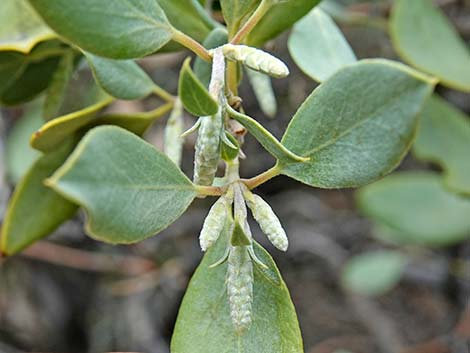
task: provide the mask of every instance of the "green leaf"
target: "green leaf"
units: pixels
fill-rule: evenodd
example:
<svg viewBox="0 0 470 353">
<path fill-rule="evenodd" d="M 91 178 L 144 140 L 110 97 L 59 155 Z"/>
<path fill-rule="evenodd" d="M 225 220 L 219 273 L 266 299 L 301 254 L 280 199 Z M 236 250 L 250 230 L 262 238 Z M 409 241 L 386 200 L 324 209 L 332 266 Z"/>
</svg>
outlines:
<svg viewBox="0 0 470 353">
<path fill-rule="evenodd" d="M 141 57 L 153 53 L 171 40 L 174 31 L 167 19 L 165 14 L 156 0 L 118 0 L 108 1 L 86 0 L 77 1 L 61 0 L 28 0 L 31 4 L 50 27 L 61 36 L 83 49 L 97 55 L 117 59 L 129 59 Z"/>
<path fill-rule="evenodd" d="M 230 36 L 233 36 L 243 23 L 256 8 L 259 4 L 261 0 L 220 0 L 220 3 L 224 17 Z"/>
<path fill-rule="evenodd" d="M 303 347 L 301 335 L 293 305 L 287 289 L 271 256 L 258 244 L 254 243 L 254 250 L 257 256 L 269 268 L 263 269 L 259 266 L 254 266 L 254 297 L 252 317 L 253 321 L 249 329 L 242 336 L 236 333 L 231 320 L 225 282 L 227 267 L 226 263 L 213 268 L 208 267 L 224 256 L 229 240 L 227 228 L 214 246 L 210 248 L 192 278 L 180 308 L 171 344 L 171 353 L 230 353 L 253 352 L 286 353 L 303 353 Z"/>
<path fill-rule="evenodd" d="M 13 127 L 7 138 L 6 145 L 6 159 L 7 171 L 9 180 L 16 184 L 25 174 L 31 166 L 41 154 L 29 146 L 29 140 L 32 133 L 42 125 L 41 107 L 42 101 L 36 101 L 26 106 L 23 114 Z"/>
<path fill-rule="evenodd" d="M 297 111 L 282 140 L 286 148 L 299 155 L 310 158 L 309 162 L 289 165 L 284 167 L 280 165 L 282 173 L 306 184 L 317 187 L 328 188 L 354 187 L 369 183 L 387 174 L 399 164 L 411 145 L 417 124 L 416 117 L 433 88 L 433 81 L 401 64 L 385 60 L 364 60 L 339 71 L 316 89 Z"/>
<path fill-rule="evenodd" d="M 447 86 L 470 93 L 470 52 L 465 43 L 442 12 L 433 5 L 432 0 L 397 0 L 394 6 L 390 23 L 392 40 L 395 47 L 401 57 L 414 66 L 437 77 Z"/>
<path fill-rule="evenodd" d="M 321 1 L 319 0 L 287 0 L 289 1 L 281 2 L 273 6 L 252 31 L 247 39 L 247 44 L 254 46 L 261 46 L 268 41 L 274 38 L 289 28 L 305 15 Z"/>
<path fill-rule="evenodd" d="M 389 291 L 398 283 L 405 268 L 407 261 L 406 257 L 400 253 L 393 251 L 386 251 L 384 250 L 365 253 L 354 257 L 347 262 L 342 274 L 342 285 L 347 289 L 351 291 L 362 295 L 371 296 L 381 295 Z"/>
<path fill-rule="evenodd" d="M 223 28 L 216 28 L 211 32 L 203 42 L 203 46 L 207 49 L 213 49 L 227 43 L 228 41 L 228 36 L 227 31 Z M 198 57 L 196 57 L 194 65 L 194 73 L 205 87 L 208 87 L 210 82 L 212 65 L 209 63 Z"/>
<path fill-rule="evenodd" d="M 424 172 L 419 173 L 405 172 L 390 176 L 380 181 L 363 188 L 358 194 L 358 203 L 364 213 L 380 225 L 384 225 L 391 231 L 384 235 L 387 240 L 399 243 L 410 244 L 418 244 L 430 246 L 440 246 L 454 244 L 469 238 L 470 234 L 470 200 L 449 192 L 443 187 L 441 178 L 436 173 Z"/>
<path fill-rule="evenodd" d="M 319 8 L 314 8 L 311 12 L 295 25 L 288 42 L 289 50 L 292 57 L 296 63 L 302 70 L 306 74 L 318 82 L 322 82 L 326 80 L 343 67 L 353 63 L 357 61 L 356 57 L 340 30 L 336 25 L 329 15 L 324 12 Z"/>
<path fill-rule="evenodd" d="M 27 0 L 2 0 L 0 15 L 0 45 L 0 51 L 14 51 L 21 52 L 25 54 L 29 53 L 39 42 L 54 38 L 57 36 L 45 25 L 41 19 L 30 6 Z"/>
<path fill-rule="evenodd" d="M 104 58 L 86 52 L 84 53 L 93 72 L 94 77 L 101 87 L 109 94 L 114 97 L 119 99 L 130 100 L 141 99 L 151 94 L 155 86 L 153 82 L 147 74 L 132 60 L 116 60 Z"/>
<path fill-rule="evenodd" d="M 277 113 L 277 102 L 275 93 L 272 86 L 271 77 L 263 73 L 245 67 L 245 70 L 250 83 L 252 87 L 260 108 L 262 112 L 270 118 L 274 118 Z"/>
<path fill-rule="evenodd" d="M 32 166 L 16 188 L 7 210 L 4 222 L 2 226 L 1 251 L 3 254 L 12 255 L 22 250 L 35 241 L 45 237 L 51 233 L 65 221 L 72 217 L 76 211 L 77 207 L 44 185 L 43 181 L 53 173 L 65 160 L 73 148 L 73 141 L 68 141 L 58 149 L 52 153 L 41 156 Z"/>
<path fill-rule="evenodd" d="M 196 8 L 195 2 L 192 0 L 157 0 L 172 25 L 176 28 L 198 41 L 203 41 L 204 39 L 209 33 L 213 25 L 209 23 L 208 19 L 209 15 L 204 16 L 203 12 L 197 10 L 201 7 Z"/>
<path fill-rule="evenodd" d="M 27 55 L 12 51 L 0 52 L 0 103 L 6 105 L 14 105 L 29 101 L 36 97 L 40 93 L 47 88 L 58 65 L 62 54 L 62 49 L 57 47 L 57 42 L 49 42 L 41 43 L 33 49 L 31 53 Z"/>
<path fill-rule="evenodd" d="M 184 61 L 180 74 L 179 81 L 179 96 L 186 110 L 196 116 L 211 116 L 217 113 L 219 108 L 217 103 L 198 79 L 192 71 L 190 67 L 190 57 Z"/>
<path fill-rule="evenodd" d="M 285 165 L 302 162 L 307 162 L 309 158 L 302 157 L 295 154 L 289 150 L 283 145 L 268 131 L 260 124 L 252 118 L 236 111 L 227 104 L 225 107 L 230 116 L 244 126 L 260 143 L 263 147 L 281 163 Z"/>
<path fill-rule="evenodd" d="M 423 111 L 416 141 L 413 147 L 414 152 L 417 157 L 422 160 L 435 162 L 444 168 L 445 172 L 445 184 L 454 191 L 463 194 L 470 195 L 470 160 L 469 156 L 470 146 L 470 122 L 469 117 L 462 112 L 458 110 L 442 99 L 435 95 L 427 101 Z"/>
<path fill-rule="evenodd" d="M 99 112 L 113 101 L 113 98 L 103 94 L 95 104 L 75 112 L 51 120 L 45 124 L 38 130 L 33 135 L 31 139 L 31 146 L 36 149 L 45 152 L 52 150 L 73 134 L 94 121 Z"/>
<path fill-rule="evenodd" d="M 67 51 L 62 57 L 55 72 L 52 77 L 51 81 L 46 93 L 43 110 L 43 118 L 47 121 L 58 116 L 59 111 L 64 101 L 67 87 L 72 76 L 75 66 L 75 53 L 72 51 Z"/>
<path fill-rule="evenodd" d="M 88 217 L 86 232 L 95 239 L 111 243 L 135 243 L 156 234 L 178 219 L 197 195 L 194 186 L 189 180 L 168 157 L 159 152 L 152 146 L 133 134 L 117 127 L 103 126 L 91 130 L 83 139 L 67 161 L 48 181 L 48 185 L 68 199 L 80 205 L 86 210 Z"/>
</svg>

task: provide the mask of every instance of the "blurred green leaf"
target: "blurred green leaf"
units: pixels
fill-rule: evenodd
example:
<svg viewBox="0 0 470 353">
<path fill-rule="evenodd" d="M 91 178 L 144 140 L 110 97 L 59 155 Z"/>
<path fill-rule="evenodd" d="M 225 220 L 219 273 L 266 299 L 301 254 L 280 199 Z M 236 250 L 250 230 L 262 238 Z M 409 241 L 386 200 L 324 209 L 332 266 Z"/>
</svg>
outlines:
<svg viewBox="0 0 470 353">
<path fill-rule="evenodd" d="M 169 23 L 165 14 L 156 0 L 119 0 L 107 1 L 85 0 L 78 1 L 60 0 L 28 0 L 48 25 L 61 36 L 85 50 L 97 55 L 117 59 L 129 59 L 141 57 L 153 53 L 170 41 L 173 35 L 173 29 Z"/>
<path fill-rule="evenodd" d="M 326 80 L 340 69 L 347 65 L 357 61 L 356 57 L 342 33 L 330 16 L 317 7 L 315 8 L 295 25 L 288 42 L 290 54 L 296 63 L 302 70 L 306 74 L 318 82 L 322 82 Z"/>
<path fill-rule="evenodd" d="M 247 44 L 254 46 L 261 46 L 268 41 L 274 38 L 289 28 L 305 15 L 321 1 L 319 0 L 288 0 L 284 2 L 280 2 L 272 7 L 256 26 L 247 38 Z"/>
<path fill-rule="evenodd" d="M 421 120 L 417 138 L 413 147 L 415 155 L 420 159 L 437 163 L 445 169 L 445 182 L 448 187 L 454 191 L 463 194 L 470 195 L 470 122 L 469 117 L 462 112 L 452 106 L 444 100 L 436 95 L 428 100 L 421 115 Z"/>
<path fill-rule="evenodd" d="M 48 185 L 65 197 L 80 205 L 86 210 L 88 217 L 86 232 L 95 239 L 111 243 L 135 243 L 156 234 L 178 219 L 197 195 L 195 187 L 171 160 L 152 146 L 133 134 L 121 128 L 108 126 L 92 129 L 81 141 L 66 163 L 48 180 Z"/>
<path fill-rule="evenodd" d="M 100 86 L 109 94 L 114 97 L 119 99 L 130 100 L 141 99 L 151 94 L 155 86 L 154 82 L 150 78 L 133 60 L 114 60 L 101 57 L 85 52 L 85 55 L 93 72 L 94 77 Z"/>
<path fill-rule="evenodd" d="M 470 92 L 470 52 L 464 41 L 460 37 L 450 22 L 441 11 L 434 6 L 432 0 L 396 0 L 394 6 L 391 19 L 391 35 L 395 48 L 406 61 L 424 71 L 436 76 L 447 86 L 464 91 Z"/>
<path fill-rule="evenodd" d="M 406 258 L 403 254 L 393 251 L 384 251 L 378 251 L 370 252 L 358 255 L 350 259 L 346 264 L 343 270 L 342 277 L 342 285 L 347 289 L 358 294 L 369 296 L 375 296 L 383 294 L 392 289 L 399 281 L 407 262 Z"/>
<path fill-rule="evenodd" d="M 289 150 L 299 155 L 310 158 L 310 162 L 278 166 L 282 173 L 311 186 L 326 188 L 354 187 L 369 183 L 387 174 L 398 165 L 409 149 L 417 126 L 417 116 L 433 88 L 434 83 L 426 77 L 401 64 L 390 61 L 378 59 L 379 60 L 364 60 L 339 71 L 315 90 L 299 109 L 290 123 L 282 142 Z"/>
<path fill-rule="evenodd" d="M 261 1 L 262 0 L 220 0 L 220 5 L 221 5 L 223 14 L 230 36 L 233 36 L 246 20 L 254 11 Z"/>
<path fill-rule="evenodd" d="M 31 7 L 27 0 L 2 0 L 1 4 L 0 19 L 0 51 L 15 51 L 27 54 L 40 42 L 57 37 L 44 23 Z"/>
<path fill-rule="evenodd" d="M 78 207 L 65 199 L 43 184 L 44 180 L 51 175 L 55 170 L 61 166 L 73 148 L 73 141 L 69 140 L 52 153 L 43 155 L 35 162 L 17 186 L 9 205 L 2 225 L 1 250 L 2 254 L 12 255 L 22 250 L 34 242 L 47 236 L 65 221 L 72 217 Z"/>
<path fill-rule="evenodd" d="M 252 308 L 252 323 L 248 331 L 241 335 L 237 335 L 231 320 L 225 282 L 227 269 L 226 263 L 213 268 L 208 267 L 224 256 L 229 239 L 227 226 L 216 244 L 210 248 L 192 278 L 180 308 L 171 344 L 171 353 L 229 353 L 252 352 L 287 353 L 303 353 L 302 339 L 295 312 L 289 293 L 274 262 L 269 254 L 258 244 L 254 243 L 254 250 L 257 256 L 269 268 L 265 269 L 254 265 L 254 300 Z"/>
<path fill-rule="evenodd" d="M 19 120 L 15 124 L 8 135 L 6 143 L 6 158 L 7 172 L 9 180 L 16 184 L 21 179 L 31 166 L 39 157 L 40 153 L 32 148 L 29 143 L 31 134 L 39 128 L 43 124 L 42 115 L 42 99 L 29 104 L 24 108 L 24 112 Z"/>
<path fill-rule="evenodd" d="M 179 81 L 179 96 L 186 110 L 196 116 L 211 116 L 217 113 L 219 108 L 217 103 L 207 90 L 191 70 L 190 63 L 191 59 L 189 58 L 184 61 L 180 74 Z"/>
<path fill-rule="evenodd" d="M 358 203 L 363 212 L 380 225 L 386 225 L 386 232 L 378 235 L 384 239 L 401 244 L 416 244 L 430 246 L 445 246 L 460 242 L 470 237 L 470 199 L 462 198 L 448 191 L 443 187 L 441 178 L 437 174 L 429 172 L 414 173 L 410 172 L 402 172 L 388 177 L 364 188 L 358 194 Z"/>
</svg>

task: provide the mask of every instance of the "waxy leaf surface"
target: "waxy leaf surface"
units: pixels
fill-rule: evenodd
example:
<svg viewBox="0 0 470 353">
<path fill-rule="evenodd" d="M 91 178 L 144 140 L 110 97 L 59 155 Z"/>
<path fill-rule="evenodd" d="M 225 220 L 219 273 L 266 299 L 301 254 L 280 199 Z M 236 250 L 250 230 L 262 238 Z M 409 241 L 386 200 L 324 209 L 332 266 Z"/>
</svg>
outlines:
<svg viewBox="0 0 470 353">
<path fill-rule="evenodd" d="M 296 113 L 281 142 L 290 150 L 298 155 L 311 158 L 309 162 L 289 165 L 282 168 L 282 173 L 311 186 L 326 188 L 339 188 L 360 186 L 371 182 L 387 174 L 399 164 L 411 145 L 417 124 L 417 116 L 433 88 L 433 81 L 401 64 L 385 60 L 365 60 L 341 70 L 317 88 L 307 99 Z"/>
<path fill-rule="evenodd" d="M 173 29 L 169 23 L 163 11 L 156 0 L 82 0 L 78 1 L 62 0 L 28 0 L 48 25 L 61 36 L 83 49 L 100 56 L 118 59 L 128 59 L 142 57 L 156 51 L 171 40 L 173 33 Z"/>
<path fill-rule="evenodd" d="M 181 305 L 171 344 L 171 353 L 231 353 L 254 352 L 285 353 L 303 353 L 303 347 L 301 335 L 295 311 L 287 288 L 271 256 L 258 244 L 254 243 L 254 250 L 257 256 L 269 269 L 263 269 L 254 264 L 254 299 L 252 307 L 252 323 L 250 328 L 242 335 L 237 334 L 232 323 L 227 295 L 226 280 L 227 262 L 214 268 L 208 268 L 224 256 L 229 239 L 227 226 L 216 244 L 210 248 L 192 278 Z"/>
<path fill-rule="evenodd" d="M 85 53 L 94 76 L 99 85 L 109 94 L 115 98 L 127 100 L 134 100 L 143 98 L 151 94 L 155 86 L 153 82 L 147 74 L 132 60 L 117 60 L 109 59 L 97 56 L 90 53 Z"/>
<path fill-rule="evenodd" d="M 394 5 L 391 21 L 391 35 L 394 46 L 402 57 L 409 63 L 424 71 L 437 77 L 444 84 L 452 88 L 470 92 L 470 51 L 450 22 L 441 11 L 434 6 L 432 0 L 397 0 Z"/>
<path fill-rule="evenodd" d="M 218 104 L 192 71 L 190 65 L 190 57 L 184 63 L 180 72 L 179 85 L 179 96 L 186 110 L 196 116 L 211 116 L 217 113 L 218 109 Z"/>
<path fill-rule="evenodd" d="M 130 132 L 117 127 L 103 126 L 91 130 L 82 140 L 64 165 L 48 180 L 48 184 L 56 191 L 84 208 L 88 217 L 86 232 L 95 239 L 111 243 L 135 243 L 156 234 L 178 219 L 197 195 L 194 186 L 172 161 L 149 144 Z"/>
</svg>

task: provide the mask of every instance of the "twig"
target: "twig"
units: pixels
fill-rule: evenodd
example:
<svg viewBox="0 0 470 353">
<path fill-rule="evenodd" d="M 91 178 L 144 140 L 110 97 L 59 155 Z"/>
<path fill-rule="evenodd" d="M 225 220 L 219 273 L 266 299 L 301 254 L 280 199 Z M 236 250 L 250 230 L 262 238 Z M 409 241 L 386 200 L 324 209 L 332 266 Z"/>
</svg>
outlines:
<svg viewBox="0 0 470 353">
<path fill-rule="evenodd" d="M 83 271 L 102 273 L 117 273 L 128 276 L 134 276 L 143 274 L 155 269 L 155 264 L 151 261 L 140 257 L 123 255 L 112 255 L 96 253 L 72 248 L 45 241 L 39 241 L 22 252 L 21 255 L 28 258 L 63 266 Z"/>
</svg>

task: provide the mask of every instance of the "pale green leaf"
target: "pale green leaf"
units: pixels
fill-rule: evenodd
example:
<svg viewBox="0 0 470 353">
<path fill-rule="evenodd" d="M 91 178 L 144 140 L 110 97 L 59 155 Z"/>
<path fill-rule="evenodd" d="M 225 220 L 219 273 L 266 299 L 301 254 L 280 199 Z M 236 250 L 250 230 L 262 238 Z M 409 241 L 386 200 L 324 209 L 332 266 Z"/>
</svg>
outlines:
<svg viewBox="0 0 470 353">
<path fill-rule="evenodd" d="M 385 60 L 364 60 L 339 71 L 315 90 L 299 109 L 290 124 L 282 140 L 283 144 L 290 150 L 299 155 L 310 158 L 309 162 L 289 165 L 282 168 L 282 173 L 295 179 L 312 186 L 327 188 L 355 187 L 369 183 L 387 174 L 399 164 L 411 145 L 417 124 L 417 116 L 425 101 L 432 91 L 434 82 L 401 64 Z"/>
<path fill-rule="evenodd" d="M 8 207 L 2 227 L 1 252 L 7 255 L 12 255 L 22 250 L 35 241 L 47 236 L 65 221 L 73 216 L 77 208 L 74 204 L 68 201 L 43 184 L 44 180 L 51 175 L 55 170 L 61 166 L 73 148 L 73 141 L 67 141 L 60 148 L 49 154 L 41 156 L 32 166 L 17 186 Z"/>
<path fill-rule="evenodd" d="M 392 41 L 397 51 L 406 61 L 422 70 L 439 78 L 442 83 L 452 88 L 470 92 L 470 52 L 464 41 L 460 37 L 450 22 L 441 11 L 434 6 L 432 0 L 397 0 L 394 5 L 390 24 Z"/>
<path fill-rule="evenodd" d="M 254 92 L 260 108 L 264 114 L 271 118 L 274 118 L 277 112 L 277 102 L 275 93 L 272 84 L 271 77 L 267 75 L 257 71 L 245 67 L 246 72 L 250 83 L 252 87 Z"/>
<path fill-rule="evenodd" d="M 194 185 L 188 179 L 169 158 L 135 135 L 118 127 L 105 126 L 92 129 L 83 139 L 64 165 L 48 180 L 48 185 L 68 199 L 80 205 L 86 210 L 88 218 L 86 232 L 95 239 L 111 243 L 135 243 L 158 233 L 179 218 L 197 195 Z"/>
<path fill-rule="evenodd" d="M 6 160 L 7 172 L 9 180 L 16 184 L 20 180 L 41 154 L 29 146 L 30 135 L 39 128 L 43 122 L 41 114 L 41 107 L 42 101 L 35 101 L 26 106 L 23 114 L 21 117 L 15 124 L 8 135 L 6 143 Z"/>
<path fill-rule="evenodd" d="M 420 125 L 416 141 L 413 147 L 415 155 L 420 159 L 437 163 L 445 169 L 445 183 L 452 190 L 463 194 L 470 195 L 470 119 L 462 112 L 452 106 L 441 98 L 436 95 L 428 100 L 421 115 Z"/>
<path fill-rule="evenodd" d="M 296 63 L 302 70 L 306 74 L 318 82 L 323 82 L 344 66 L 351 64 L 357 61 L 356 57 L 343 35 L 330 16 L 317 7 L 295 25 L 288 42 L 290 54 Z"/>
<path fill-rule="evenodd" d="M 406 256 L 398 252 L 381 250 L 383 251 L 377 251 L 365 253 L 356 256 L 350 259 L 346 264 L 342 274 L 342 284 L 346 289 L 361 295 L 374 296 L 381 295 L 389 291 L 397 284 L 400 279 L 407 262 Z"/>
<path fill-rule="evenodd" d="M 305 15 L 321 1 L 319 0 L 288 0 L 284 2 L 280 2 L 273 6 L 252 31 L 247 39 L 247 44 L 255 46 L 260 46 L 277 36 L 289 28 Z"/>
<path fill-rule="evenodd" d="M 253 352 L 286 353 L 303 353 L 302 339 L 295 312 L 289 293 L 272 258 L 262 247 L 255 243 L 254 250 L 257 256 L 268 268 L 263 270 L 260 266 L 254 265 L 254 301 L 252 307 L 252 323 L 249 329 L 242 335 L 237 334 L 232 323 L 227 295 L 227 290 L 225 282 L 227 267 L 226 263 L 213 268 L 208 267 L 223 257 L 229 241 L 227 228 L 220 237 L 216 244 L 210 248 L 192 278 L 180 308 L 171 344 L 171 353 L 230 353 Z"/>
<path fill-rule="evenodd" d="M 386 226 L 387 232 L 379 235 L 380 237 L 394 242 L 408 244 L 418 244 L 432 246 L 438 246 L 455 244 L 470 237 L 470 200 L 459 196 L 447 191 L 442 184 L 442 180 L 439 175 L 429 172 L 414 173 L 410 172 L 402 172 L 388 177 L 364 188 L 358 193 L 358 203 L 363 212 L 379 224 Z"/>
<path fill-rule="evenodd" d="M 17 51 L 26 54 L 30 52 L 35 45 L 42 41 L 54 38 L 55 34 L 47 27 L 31 7 L 27 0 L 2 0 L 0 7 L 0 51 Z"/>
<path fill-rule="evenodd" d="M 130 100 L 140 99 L 145 97 L 152 93 L 155 85 L 148 75 L 132 60 L 114 60 L 101 57 L 86 52 L 84 53 L 93 72 L 94 77 L 103 90 L 112 96 L 119 99 Z"/>
<path fill-rule="evenodd" d="M 236 111 L 227 104 L 226 105 L 226 110 L 231 117 L 236 120 L 246 128 L 270 154 L 274 156 L 278 161 L 284 165 L 293 164 L 291 163 L 307 162 L 309 159 L 297 155 L 290 151 L 283 145 L 268 131 L 260 124 L 252 118 Z"/>
<path fill-rule="evenodd" d="M 108 1 L 86 0 L 77 1 L 63 0 L 28 0 L 48 25 L 61 36 L 85 50 L 97 55 L 117 59 L 129 59 L 141 57 L 153 53 L 171 40 L 174 31 L 167 19 L 165 14 L 156 0 L 112 0 Z"/>
<path fill-rule="evenodd" d="M 245 21 L 254 11 L 259 4 L 261 0 L 220 0 L 220 5 L 221 5 L 224 18 L 227 24 L 228 30 L 232 37 Z"/>
<path fill-rule="evenodd" d="M 181 70 L 179 80 L 179 96 L 186 110 L 196 116 L 211 116 L 217 113 L 218 109 L 218 104 L 199 80 L 192 71 L 190 67 L 190 57 L 184 63 Z"/>
</svg>

